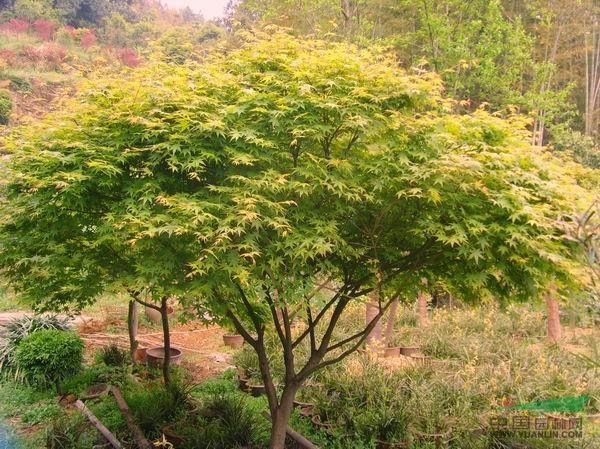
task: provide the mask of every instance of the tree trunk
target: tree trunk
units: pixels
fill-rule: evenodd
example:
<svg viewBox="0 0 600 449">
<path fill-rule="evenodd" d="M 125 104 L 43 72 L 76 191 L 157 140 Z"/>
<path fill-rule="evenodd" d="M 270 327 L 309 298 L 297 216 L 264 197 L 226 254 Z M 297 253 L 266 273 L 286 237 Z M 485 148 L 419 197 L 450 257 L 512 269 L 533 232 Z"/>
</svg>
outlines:
<svg viewBox="0 0 600 449">
<path fill-rule="evenodd" d="M 378 315 L 379 311 L 379 305 L 378 301 L 376 297 L 371 297 L 368 301 L 366 305 L 366 326 Z M 374 344 L 381 339 L 381 321 L 379 320 L 368 335 L 365 342 L 366 346 Z"/>
<path fill-rule="evenodd" d="M 133 363 L 135 363 L 135 354 L 139 344 L 137 340 L 138 322 L 138 312 L 137 301 L 133 300 L 130 300 L 128 310 L 128 328 L 130 348 L 130 355 Z"/>
<path fill-rule="evenodd" d="M 286 385 L 283 392 L 278 406 L 272 415 L 272 425 L 269 449 L 284 449 L 289 419 L 293 409 L 293 402 L 298 388 Z"/>
<path fill-rule="evenodd" d="M 428 312 L 427 305 L 427 296 L 425 292 L 420 292 L 418 295 L 417 305 L 418 319 L 418 327 L 422 328 L 427 326 L 429 322 Z"/>
<path fill-rule="evenodd" d="M 163 331 L 164 349 L 164 356 L 162 369 L 163 371 L 163 377 L 165 385 L 170 385 L 170 351 L 171 347 L 170 342 L 170 335 L 168 317 L 168 310 L 167 297 L 161 298 L 161 318 Z"/>
<path fill-rule="evenodd" d="M 394 332 L 396 317 L 398 305 L 398 301 L 397 299 L 392 302 L 390 308 L 384 336 L 386 346 L 389 346 Z"/>
<path fill-rule="evenodd" d="M 554 297 L 555 292 L 554 289 L 550 289 L 546 294 L 547 317 L 547 334 L 548 338 L 551 342 L 556 343 L 560 341 L 561 337 L 561 326 L 560 321 L 559 306 L 558 302 Z"/>
</svg>

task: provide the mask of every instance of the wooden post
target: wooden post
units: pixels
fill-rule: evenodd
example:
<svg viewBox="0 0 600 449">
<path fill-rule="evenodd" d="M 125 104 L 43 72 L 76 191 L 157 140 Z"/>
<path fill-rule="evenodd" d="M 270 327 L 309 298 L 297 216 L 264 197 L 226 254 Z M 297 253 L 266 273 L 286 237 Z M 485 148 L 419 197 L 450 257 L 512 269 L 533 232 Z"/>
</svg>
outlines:
<svg viewBox="0 0 600 449">
<path fill-rule="evenodd" d="M 120 449 L 123 447 L 120 443 L 116 438 L 98 419 L 85 405 L 81 400 L 76 400 L 75 405 L 86 417 L 106 439 L 115 449 Z"/>
</svg>

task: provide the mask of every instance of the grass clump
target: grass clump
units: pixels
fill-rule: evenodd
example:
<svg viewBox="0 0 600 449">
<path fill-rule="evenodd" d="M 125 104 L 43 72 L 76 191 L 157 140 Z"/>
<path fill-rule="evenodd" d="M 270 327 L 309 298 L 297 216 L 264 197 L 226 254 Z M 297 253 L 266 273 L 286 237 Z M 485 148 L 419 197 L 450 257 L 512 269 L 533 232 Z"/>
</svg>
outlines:
<svg viewBox="0 0 600 449">
<path fill-rule="evenodd" d="M 102 361 L 105 365 L 110 366 L 123 366 L 128 364 L 130 360 L 130 357 L 128 352 L 119 348 L 116 344 L 111 344 L 107 346 L 100 349 L 97 354 L 97 360 Z"/>
</svg>

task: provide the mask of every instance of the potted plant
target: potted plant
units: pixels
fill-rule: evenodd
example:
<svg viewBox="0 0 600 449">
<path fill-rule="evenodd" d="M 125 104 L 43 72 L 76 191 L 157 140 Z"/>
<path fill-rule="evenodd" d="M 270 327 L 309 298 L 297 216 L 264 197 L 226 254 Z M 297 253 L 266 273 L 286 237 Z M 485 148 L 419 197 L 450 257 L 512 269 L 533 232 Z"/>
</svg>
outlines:
<svg viewBox="0 0 600 449">
<path fill-rule="evenodd" d="M 404 332 L 402 334 L 398 333 L 393 336 L 388 342 L 388 348 L 393 349 L 388 353 L 394 354 L 392 356 L 396 355 L 395 349 L 398 348 L 398 352 L 400 355 L 409 356 L 420 353 L 420 348 L 413 343 L 414 336 L 413 338 L 410 333 Z"/>
<path fill-rule="evenodd" d="M 147 361 L 147 348 L 138 346 L 135 350 L 134 355 L 134 361 L 137 362 L 142 363 L 146 363 Z"/>
<path fill-rule="evenodd" d="M 400 354 L 406 356 L 410 357 L 412 356 L 416 356 L 420 354 L 420 348 L 417 346 L 404 346 L 400 347 Z"/>
<path fill-rule="evenodd" d="M 146 350 L 146 357 L 148 365 L 154 367 L 160 367 L 164 365 L 165 353 L 166 352 L 164 347 L 154 347 Z M 168 352 L 170 364 L 177 365 L 181 364 L 182 352 L 180 349 L 171 346 Z"/>
<path fill-rule="evenodd" d="M 384 348 L 384 357 L 388 358 L 391 357 L 398 357 L 400 354 L 400 347 L 386 347 L 388 348 Z"/>
</svg>

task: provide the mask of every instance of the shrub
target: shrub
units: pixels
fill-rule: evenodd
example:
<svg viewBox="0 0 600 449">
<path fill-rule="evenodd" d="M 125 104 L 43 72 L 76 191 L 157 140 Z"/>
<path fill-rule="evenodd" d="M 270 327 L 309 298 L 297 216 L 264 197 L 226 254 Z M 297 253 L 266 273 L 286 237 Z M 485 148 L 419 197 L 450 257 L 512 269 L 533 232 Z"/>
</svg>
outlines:
<svg viewBox="0 0 600 449">
<path fill-rule="evenodd" d="M 0 58 L 5 61 L 8 65 L 10 65 L 14 64 L 16 58 L 16 54 L 13 50 L 7 49 L 0 49 Z"/>
<path fill-rule="evenodd" d="M 32 86 L 30 81 L 28 79 L 18 75 L 2 70 L 0 73 L 0 79 L 7 80 L 11 81 L 11 90 L 14 90 L 22 92 L 28 92 L 32 90 Z"/>
<path fill-rule="evenodd" d="M 29 22 L 24 20 L 15 18 L 2 25 L 2 29 L 10 33 L 22 33 L 26 32 L 29 28 Z"/>
<path fill-rule="evenodd" d="M 97 358 L 105 364 L 109 366 L 121 366 L 125 365 L 130 361 L 130 357 L 128 352 L 119 348 L 119 347 L 114 344 L 110 344 L 109 346 L 104 347 L 99 350 L 97 354 Z"/>
<path fill-rule="evenodd" d="M 83 34 L 81 35 L 80 40 L 80 44 L 82 48 L 88 49 L 95 45 L 97 41 L 97 39 L 95 34 L 92 30 L 88 30 Z"/>
<path fill-rule="evenodd" d="M 140 426 L 147 434 L 153 437 L 159 437 L 161 427 L 166 424 L 170 423 L 175 419 L 181 416 L 186 406 L 191 398 L 190 393 L 190 388 L 182 383 L 175 381 L 165 387 L 158 383 L 150 385 L 138 390 L 126 392 L 126 399 Z"/>
<path fill-rule="evenodd" d="M 69 329 L 67 321 L 55 316 L 26 316 L 21 318 L 10 321 L 5 327 L 0 339 L 2 342 L 0 345 L 0 373 L 5 376 L 10 375 L 19 380 L 19 374 L 16 369 L 15 360 L 15 356 L 17 348 L 20 342 L 26 337 L 37 331 L 50 329 L 65 330 Z"/>
<path fill-rule="evenodd" d="M 8 124 L 13 105 L 12 98 L 9 92 L 5 90 L 0 90 L 0 124 L 4 125 Z"/>
<path fill-rule="evenodd" d="M 54 384 L 58 387 L 61 381 L 79 371 L 82 365 L 84 344 L 80 337 L 72 332 L 57 330 L 40 330 L 24 338 L 17 347 L 16 356 L 17 369 L 20 370 L 25 380 L 34 385 L 42 387 Z"/>
<path fill-rule="evenodd" d="M 44 19 L 38 19 L 33 22 L 33 27 L 36 34 L 41 40 L 47 41 L 51 39 L 53 35 L 57 28 L 57 24 L 52 21 Z"/>
<path fill-rule="evenodd" d="M 239 394 L 216 395 L 209 399 L 206 405 L 206 415 L 211 417 L 201 421 L 186 419 L 182 420 L 175 426 L 175 430 L 186 440 L 182 449 L 225 449 L 247 447 L 252 447 L 257 437 L 262 431 L 260 422 L 249 406 L 247 398 Z"/>
<path fill-rule="evenodd" d="M 137 67 L 141 63 L 140 59 L 137 54 L 136 51 L 130 48 L 122 48 L 117 50 L 117 56 L 121 63 L 126 66 L 131 67 Z"/>
<path fill-rule="evenodd" d="M 30 46 L 24 47 L 21 51 L 21 55 L 31 62 L 49 69 L 56 69 L 60 68 L 60 65 L 68 59 L 68 53 L 64 48 L 52 43 L 46 43 L 37 47 Z"/>
</svg>

